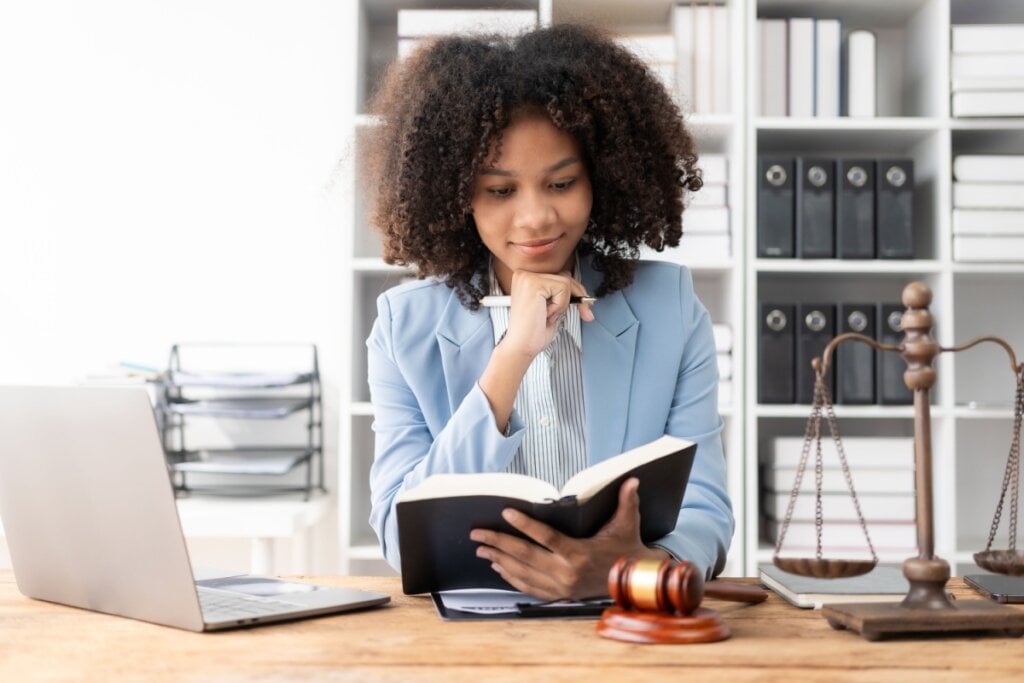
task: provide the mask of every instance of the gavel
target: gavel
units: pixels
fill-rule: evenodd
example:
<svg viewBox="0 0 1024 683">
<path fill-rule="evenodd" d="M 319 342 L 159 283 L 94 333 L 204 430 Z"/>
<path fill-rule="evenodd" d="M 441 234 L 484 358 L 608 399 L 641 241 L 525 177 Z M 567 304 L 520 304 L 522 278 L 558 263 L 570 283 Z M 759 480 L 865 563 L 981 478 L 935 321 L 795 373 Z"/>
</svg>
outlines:
<svg viewBox="0 0 1024 683">
<path fill-rule="evenodd" d="M 608 591 L 617 606 L 605 610 L 597 627 L 598 633 L 604 637 L 636 643 L 689 643 L 712 642 L 730 637 L 731 632 L 718 613 L 700 605 L 705 596 L 722 600 L 753 603 L 763 602 L 769 594 L 761 587 L 716 581 L 705 582 L 703 575 L 691 562 L 672 560 L 639 560 L 622 556 L 611 568 L 608 579 Z"/>
</svg>

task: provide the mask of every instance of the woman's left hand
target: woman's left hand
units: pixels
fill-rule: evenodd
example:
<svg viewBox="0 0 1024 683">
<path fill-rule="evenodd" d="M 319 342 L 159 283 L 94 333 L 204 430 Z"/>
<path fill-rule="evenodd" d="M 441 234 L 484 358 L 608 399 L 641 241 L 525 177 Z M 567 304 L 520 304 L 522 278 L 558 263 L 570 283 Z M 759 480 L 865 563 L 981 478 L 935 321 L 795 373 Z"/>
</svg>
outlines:
<svg viewBox="0 0 1024 683">
<path fill-rule="evenodd" d="M 581 599 L 608 595 L 607 578 L 612 564 L 621 556 L 664 559 L 670 557 L 666 551 L 645 546 L 640 539 L 639 498 L 637 494 L 638 480 L 631 477 L 620 487 L 618 507 L 611 520 L 592 537 L 581 539 L 566 536 L 547 525 L 515 510 L 507 509 L 503 512 L 504 520 L 535 542 L 496 531 L 473 529 L 470 539 L 481 544 L 477 549 L 477 556 L 489 560 L 494 570 L 516 589 L 544 599 Z"/>
</svg>

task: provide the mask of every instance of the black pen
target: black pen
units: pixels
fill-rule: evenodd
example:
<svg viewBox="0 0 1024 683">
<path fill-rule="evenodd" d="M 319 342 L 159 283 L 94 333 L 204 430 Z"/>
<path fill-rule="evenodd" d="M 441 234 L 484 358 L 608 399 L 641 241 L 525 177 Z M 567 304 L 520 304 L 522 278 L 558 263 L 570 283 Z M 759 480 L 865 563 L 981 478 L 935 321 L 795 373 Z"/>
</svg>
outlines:
<svg viewBox="0 0 1024 683">
<path fill-rule="evenodd" d="M 478 301 L 482 307 L 511 307 L 511 296 L 485 296 Z M 574 296 L 570 296 L 570 304 L 593 304 L 597 302 L 597 297 L 583 296 Z"/>
</svg>

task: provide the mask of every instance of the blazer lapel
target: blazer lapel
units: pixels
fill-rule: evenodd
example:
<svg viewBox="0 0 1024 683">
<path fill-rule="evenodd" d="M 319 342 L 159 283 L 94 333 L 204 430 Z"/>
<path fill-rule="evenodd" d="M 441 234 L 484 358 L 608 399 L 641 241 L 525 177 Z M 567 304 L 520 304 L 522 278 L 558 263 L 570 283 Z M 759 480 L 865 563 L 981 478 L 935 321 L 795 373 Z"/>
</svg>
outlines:
<svg viewBox="0 0 1024 683">
<path fill-rule="evenodd" d="M 588 463 L 593 464 L 621 452 L 624 444 L 630 397 L 637 335 L 639 324 L 622 293 L 617 291 L 600 298 L 592 308 L 596 320 L 583 323 L 583 369 Z M 587 267 L 583 272 L 583 279 L 588 291 L 593 292 L 599 282 L 599 276 Z"/>
<path fill-rule="evenodd" d="M 436 336 L 447 386 L 450 411 L 454 413 L 482 373 L 493 351 L 494 343 L 489 313 L 482 308 L 475 312 L 464 307 L 453 293 L 450 297 L 436 328 Z"/>
</svg>

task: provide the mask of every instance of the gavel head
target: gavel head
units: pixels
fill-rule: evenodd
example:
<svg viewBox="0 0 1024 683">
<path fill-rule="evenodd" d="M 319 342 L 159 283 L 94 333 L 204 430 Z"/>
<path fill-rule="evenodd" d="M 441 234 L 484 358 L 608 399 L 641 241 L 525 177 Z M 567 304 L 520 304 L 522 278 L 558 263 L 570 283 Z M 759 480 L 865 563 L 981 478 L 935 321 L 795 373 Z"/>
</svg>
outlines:
<svg viewBox="0 0 1024 683">
<path fill-rule="evenodd" d="M 650 611 L 672 614 L 689 615 L 700 606 L 704 593 L 704 576 L 691 562 L 668 559 L 660 560 L 640 560 L 623 556 L 617 560 L 610 571 L 608 581 L 609 594 L 619 607 L 628 610 Z"/>
</svg>

